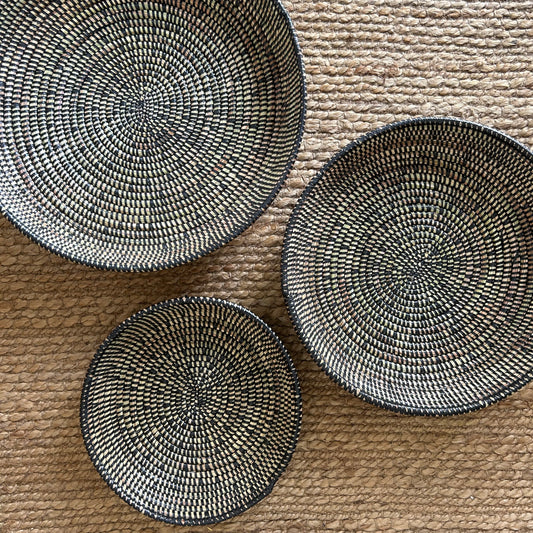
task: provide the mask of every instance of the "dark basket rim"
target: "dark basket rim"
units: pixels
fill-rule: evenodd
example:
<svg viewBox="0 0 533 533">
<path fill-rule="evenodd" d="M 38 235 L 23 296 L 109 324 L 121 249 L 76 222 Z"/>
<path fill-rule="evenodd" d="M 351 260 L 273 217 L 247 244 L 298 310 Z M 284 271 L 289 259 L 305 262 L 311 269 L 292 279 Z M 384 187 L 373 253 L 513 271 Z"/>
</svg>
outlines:
<svg viewBox="0 0 533 533">
<path fill-rule="evenodd" d="M 208 255 L 221 248 L 239 236 L 259 219 L 276 198 L 287 179 L 294 165 L 300 149 L 303 137 L 307 110 L 307 85 L 303 55 L 295 27 L 287 10 L 282 3 L 282 0 L 263 0 L 272 2 L 287 25 L 296 57 L 300 81 L 300 104 L 297 135 L 283 172 L 268 197 L 252 215 L 223 239 L 201 251 L 189 254 L 185 258 L 151 264 L 141 264 L 128 267 L 117 263 L 108 263 L 101 261 L 94 262 L 75 256 L 64 251 L 60 247 L 49 244 L 32 233 L 29 229 L 7 210 L 0 200 L 0 213 L 19 231 L 34 243 L 49 252 L 73 263 L 99 270 L 122 272 L 154 272 L 172 268 L 186 264 Z"/>
<path fill-rule="evenodd" d="M 498 393 L 486 398 L 461 406 L 456 409 L 442 409 L 434 408 L 422 409 L 416 407 L 412 408 L 382 400 L 354 387 L 348 382 L 337 377 L 304 335 L 303 325 L 296 313 L 295 306 L 289 293 L 288 280 L 288 244 L 292 236 L 297 218 L 305 201 L 319 181 L 323 178 L 327 171 L 350 152 L 373 138 L 389 131 L 403 128 L 419 124 L 461 126 L 486 134 L 490 137 L 501 141 L 508 147 L 516 150 L 527 158 L 533 163 L 533 151 L 524 144 L 498 129 L 476 122 L 452 116 L 431 116 L 410 118 L 393 122 L 377 128 L 359 137 L 340 150 L 326 162 L 305 188 L 297 202 L 290 216 L 286 229 L 283 242 L 281 262 L 281 281 L 283 297 L 291 321 L 299 339 L 309 354 L 322 371 L 335 383 L 356 397 L 368 403 L 395 413 L 405 415 L 431 417 L 439 417 L 463 415 L 474 412 L 494 404 L 516 392 L 533 380 L 533 369 Z"/>
<path fill-rule="evenodd" d="M 300 384 L 296 368 L 290 355 L 278 336 L 268 324 L 248 309 L 233 302 L 217 298 L 198 296 L 182 296 L 157 303 L 141 310 L 132 315 L 115 327 L 98 349 L 92 359 L 84 379 L 80 402 L 80 427 L 83 440 L 86 450 L 93 465 L 108 487 L 132 508 L 153 519 L 170 524 L 184 526 L 198 526 L 218 523 L 235 517 L 248 510 L 271 493 L 276 483 L 286 470 L 296 449 L 301 429 L 303 413 L 302 408 L 303 404 Z M 205 519 L 173 519 L 139 506 L 128 497 L 121 493 L 120 485 L 114 484 L 110 476 L 102 469 L 97 466 L 96 454 L 89 444 L 90 439 L 87 430 L 87 424 L 88 412 L 87 401 L 92 373 L 107 348 L 127 327 L 153 312 L 182 304 L 204 304 L 221 307 L 235 311 L 255 323 L 273 339 L 288 366 L 294 386 L 297 414 L 294 433 L 291 443 L 278 467 L 274 472 L 270 481 L 266 488 L 257 496 L 236 509 L 218 516 Z"/>
</svg>

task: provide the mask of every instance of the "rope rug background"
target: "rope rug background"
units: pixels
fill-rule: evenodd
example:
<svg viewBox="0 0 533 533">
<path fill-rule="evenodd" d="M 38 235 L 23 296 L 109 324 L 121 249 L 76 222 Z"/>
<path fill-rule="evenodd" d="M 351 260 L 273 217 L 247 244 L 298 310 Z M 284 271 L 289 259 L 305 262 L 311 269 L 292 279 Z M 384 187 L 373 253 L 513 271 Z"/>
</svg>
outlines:
<svg viewBox="0 0 533 533">
<path fill-rule="evenodd" d="M 0 527 L 2 533 L 38 531 L 101 532 L 246 531 L 533 531 L 533 386 L 529 386 L 499 404 L 469 415 L 440 419 L 413 418 L 390 413 L 356 399 L 326 378 L 302 347 L 291 326 L 280 291 L 280 258 L 283 235 L 290 212 L 306 184 L 334 153 L 360 135 L 389 122 L 422 115 L 451 115 L 480 122 L 500 129 L 533 148 L 533 2 L 499 2 L 404 0 L 349 0 L 321 1 L 284 1 L 296 27 L 304 55 L 308 85 L 308 110 L 305 135 L 296 166 L 271 207 L 248 231 L 222 249 L 191 264 L 158 273 L 130 274 L 97 271 L 59 259 L 31 243 L 3 218 L 0 222 Z M 239 517 L 218 525 L 186 529 L 155 522 L 132 509 L 110 490 L 89 461 L 79 429 L 79 400 L 84 377 L 96 349 L 116 325 L 138 310 L 165 299 L 186 295 L 225 298 L 250 308 L 275 330 L 292 356 L 298 370 L 303 394 L 303 423 L 299 444 L 288 468 L 270 496 Z"/>
</svg>

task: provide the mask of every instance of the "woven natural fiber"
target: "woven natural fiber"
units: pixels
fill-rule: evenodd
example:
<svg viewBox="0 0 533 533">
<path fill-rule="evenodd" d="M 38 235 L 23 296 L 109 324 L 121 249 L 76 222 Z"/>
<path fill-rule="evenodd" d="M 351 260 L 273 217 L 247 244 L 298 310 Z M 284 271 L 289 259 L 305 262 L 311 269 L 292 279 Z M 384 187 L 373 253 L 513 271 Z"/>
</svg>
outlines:
<svg viewBox="0 0 533 533">
<path fill-rule="evenodd" d="M 156 270 L 190 261 L 223 245 L 248 227 L 273 200 L 292 166 L 302 135 L 305 92 L 301 57 L 290 19 L 278 0 L 243 2 L 237 0 L 87 1 L 53 3 L 29 0 L 18 2 L 2 2 L 0 21 L 0 96 L 3 105 L 0 132 L 0 210 L 22 231 L 49 250 L 75 261 L 102 268 L 133 271 Z"/>
<path fill-rule="evenodd" d="M 294 23 L 304 56 L 308 91 L 305 133 L 297 162 L 273 203 L 250 229 L 212 254 L 177 268 L 151 273 L 128 273 L 94 270 L 62 259 L 36 246 L 0 216 L 0 529 L 2 533 L 530 533 L 533 525 L 533 383 L 487 409 L 456 417 L 409 417 L 376 407 L 353 396 L 330 380 L 304 349 L 291 324 L 281 290 L 280 262 L 284 230 L 293 208 L 308 183 L 334 154 L 363 134 L 395 121 L 419 116 L 452 115 L 490 125 L 533 147 L 533 0 L 282 0 Z M 179 527 L 146 517 L 122 501 L 102 480 L 86 453 L 78 422 L 80 393 L 88 366 L 102 340 L 127 317 L 153 303 L 186 295 L 209 295 L 246 306 L 273 328 L 291 355 L 297 369 L 303 395 L 303 423 L 295 454 L 270 495 L 247 511 L 230 520 L 211 526 Z M 0 0 L 1 12 L 10 8 L 14 0 Z M 55 8 L 61 3 L 42 0 Z"/>
<path fill-rule="evenodd" d="M 373 132 L 352 144 L 331 160 L 306 189 L 291 218 L 287 232 L 283 258 L 284 290 L 294 324 L 311 354 L 328 375 L 351 392 L 377 405 L 411 414 L 438 415 L 457 414 L 482 408 L 514 392 L 533 377 L 533 275 L 533 153 L 512 139 L 484 126 L 452 119 L 422 119 L 398 123 Z"/>
<path fill-rule="evenodd" d="M 81 425 L 86 447 L 98 471 L 117 494 L 137 509 L 156 519 L 183 525 L 215 523 L 239 514 L 269 494 L 278 478 L 285 469 L 294 451 L 301 423 L 301 396 L 295 369 L 288 354 L 277 337 L 264 322 L 243 307 L 220 300 L 204 298 L 186 298 L 165 302 L 138 313 L 118 327 L 100 348 L 87 373 L 81 402 Z"/>
</svg>

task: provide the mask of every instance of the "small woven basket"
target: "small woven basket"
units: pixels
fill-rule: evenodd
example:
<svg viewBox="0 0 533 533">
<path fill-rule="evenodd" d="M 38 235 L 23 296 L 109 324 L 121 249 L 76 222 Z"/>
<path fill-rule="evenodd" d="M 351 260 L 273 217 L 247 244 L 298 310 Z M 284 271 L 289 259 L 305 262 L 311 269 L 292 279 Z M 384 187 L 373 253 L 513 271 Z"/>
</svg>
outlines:
<svg viewBox="0 0 533 533">
<path fill-rule="evenodd" d="M 228 302 L 205 298 L 184 298 L 165 302 L 140 312 L 115 329 L 96 354 L 87 374 L 81 399 L 81 428 L 86 447 L 96 468 L 113 490 L 129 504 L 152 518 L 181 525 L 209 524 L 230 518 L 244 511 L 269 494 L 277 480 L 288 464 L 296 445 L 301 423 L 301 397 L 296 371 L 288 354 L 279 340 L 267 325 L 246 309 Z"/>
<path fill-rule="evenodd" d="M 299 146 L 303 129 L 305 90 L 301 56 L 290 18 L 278 0 L 180 0 L 47 2 L 24 0 L 16 2 L 2 1 L 0 13 L 0 96 L 2 103 L 0 126 L 0 211 L 22 231 L 47 249 L 78 262 L 101 268 L 131 271 L 156 270 L 184 263 L 220 247 L 248 227 L 272 201 L 291 168 Z"/>
<path fill-rule="evenodd" d="M 533 154 L 518 142 L 487 127 L 455 119 L 426 119 L 397 123 L 374 132 L 353 143 L 331 160 L 307 188 L 293 213 L 286 234 L 282 261 L 284 295 L 297 331 L 312 356 L 331 378 L 359 397 L 383 407 L 405 413 L 427 415 L 447 415 L 468 412 L 488 405 L 519 389 L 533 377 Z"/>
</svg>

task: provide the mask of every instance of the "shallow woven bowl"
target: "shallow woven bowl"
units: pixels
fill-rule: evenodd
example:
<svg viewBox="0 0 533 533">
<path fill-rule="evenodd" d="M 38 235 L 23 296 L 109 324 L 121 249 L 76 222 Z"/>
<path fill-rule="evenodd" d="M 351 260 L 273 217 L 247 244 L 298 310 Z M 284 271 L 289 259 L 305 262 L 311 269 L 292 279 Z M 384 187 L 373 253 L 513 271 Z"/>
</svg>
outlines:
<svg viewBox="0 0 533 533">
<path fill-rule="evenodd" d="M 204 298 L 185 298 L 165 302 L 140 312 L 115 329 L 96 354 L 87 374 L 81 399 L 81 425 L 84 441 L 94 465 L 113 490 L 128 503 L 145 514 L 159 520 L 184 525 L 208 524 L 227 519 L 244 511 L 267 495 L 287 465 L 295 448 L 301 421 L 301 396 L 295 369 L 288 354 L 279 340 L 267 325 L 246 309 L 224 301 Z"/>
<path fill-rule="evenodd" d="M 190 261 L 223 245 L 250 225 L 275 197 L 294 160 L 302 134 L 305 90 L 301 56 L 290 19 L 278 0 L 182 0 L 49 2 L 0 0 L 0 163 L 0 210 L 21 230 L 44 247 L 71 260 L 102 268 L 132 271 L 156 270 Z"/>
<path fill-rule="evenodd" d="M 379 406 L 410 414 L 443 415 L 461 413 L 487 406 L 523 386 L 533 376 L 533 345 L 533 153 L 512 139 L 487 127 L 452 119 L 422 119 L 398 123 L 376 131 L 354 142 L 329 162 L 304 192 L 290 220 L 283 251 L 283 289 L 293 322 L 310 353 L 331 378 L 356 395 Z"/>
</svg>

